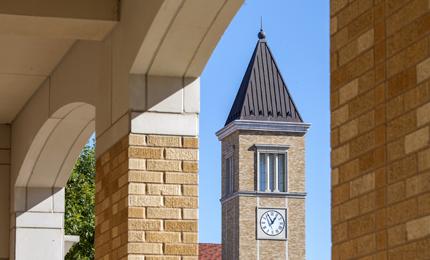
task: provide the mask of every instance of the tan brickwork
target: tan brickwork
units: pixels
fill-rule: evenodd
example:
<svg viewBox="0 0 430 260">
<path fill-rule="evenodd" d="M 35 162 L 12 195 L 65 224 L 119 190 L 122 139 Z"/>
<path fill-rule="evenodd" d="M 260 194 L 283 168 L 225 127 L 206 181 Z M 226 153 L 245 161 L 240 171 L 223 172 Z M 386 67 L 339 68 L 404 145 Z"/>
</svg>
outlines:
<svg viewBox="0 0 430 260">
<path fill-rule="evenodd" d="M 197 236 L 198 208 L 198 157 L 198 139 L 194 137 L 143 135 L 129 134 L 98 158 L 97 163 L 96 186 L 96 259 L 194 259 L 198 254 Z"/>
<path fill-rule="evenodd" d="M 222 203 L 222 227 L 223 259 L 287 259 L 286 255 L 288 251 L 288 259 L 305 259 L 305 198 L 290 198 L 271 196 L 245 196 L 240 195 Z M 222 173 L 223 193 L 225 195 L 226 183 L 225 159 L 229 153 L 233 155 L 235 182 L 234 192 L 254 192 L 256 187 L 256 153 L 255 144 L 276 145 L 288 145 L 288 192 L 305 192 L 305 164 L 304 159 L 305 149 L 303 136 L 277 133 L 270 133 L 254 131 L 243 131 L 233 133 L 222 140 Z M 256 240 L 256 211 L 257 207 L 266 208 L 287 208 L 287 231 L 288 241 Z"/>
<path fill-rule="evenodd" d="M 331 110 L 332 216 L 332 259 L 430 259 L 430 232 L 428 219 L 430 215 L 430 174 L 429 170 L 430 158 L 430 44 L 430 5 L 428 0 L 332 0 L 331 5 Z"/>
</svg>

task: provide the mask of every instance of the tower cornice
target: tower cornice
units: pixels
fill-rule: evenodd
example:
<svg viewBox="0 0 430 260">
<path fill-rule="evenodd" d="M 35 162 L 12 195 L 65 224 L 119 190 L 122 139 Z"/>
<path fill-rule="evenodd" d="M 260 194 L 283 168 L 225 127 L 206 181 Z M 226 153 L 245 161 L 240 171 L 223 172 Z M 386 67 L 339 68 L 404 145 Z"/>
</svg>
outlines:
<svg viewBox="0 0 430 260">
<path fill-rule="evenodd" d="M 250 131 L 278 132 L 281 133 L 291 133 L 299 135 L 305 135 L 310 127 L 311 125 L 307 123 L 295 122 L 266 121 L 248 120 L 236 120 L 231 122 L 220 130 L 216 132 L 216 134 L 219 140 L 223 140 L 226 137 L 237 131 L 243 130 Z"/>
</svg>

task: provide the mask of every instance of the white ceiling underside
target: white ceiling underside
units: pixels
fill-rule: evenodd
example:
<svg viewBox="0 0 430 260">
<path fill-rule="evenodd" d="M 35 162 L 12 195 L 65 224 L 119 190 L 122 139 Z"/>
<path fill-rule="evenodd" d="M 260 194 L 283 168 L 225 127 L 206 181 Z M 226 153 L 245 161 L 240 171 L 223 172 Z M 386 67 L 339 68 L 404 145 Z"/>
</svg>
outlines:
<svg viewBox="0 0 430 260">
<path fill-rule="evenodd" d="M 0 124 L 11 123 L 29 99 L 53 71 L 72 46 L 76 40 L 93 40 L 98 41 L 103 40 L 119 20 L 118 13 L 118 0 L 39 0 L 35 1 L 21 0 L 3 0 L 0 9 Z"/>
<path fill-rule="evenodd" d="M 50 38 L 30 37 L 14 35 L 0 35 L 0 124 L 11 123 L 21 109 L 36 90 L 52 71 L 73 44 L 75 40 L 67 39 L 58 39 Z"/>
</svg>

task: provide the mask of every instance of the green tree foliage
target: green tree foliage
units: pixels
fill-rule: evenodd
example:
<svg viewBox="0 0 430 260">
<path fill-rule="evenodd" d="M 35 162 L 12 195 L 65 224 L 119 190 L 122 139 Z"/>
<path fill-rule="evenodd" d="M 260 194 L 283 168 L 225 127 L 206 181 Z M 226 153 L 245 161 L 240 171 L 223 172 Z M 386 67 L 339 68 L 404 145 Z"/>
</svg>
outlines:
<svg viewBox="0 0 430 260">
<path fill-rule="evenodd" d="M 91 145 L 87 145 L 81 153 L 73 170 L 70 178 L 67 184 L 65 192 L 66 205 L 65 212 L 65 234 L 70 235 L 78 235 L 80 238 L 80 242 L 73 246 L 65 258 L 67 260 L 85 260 L 94 259 L 94 242 L 95 220 L 94 210 L 95 196 L 95 147 Z"/>
</svg>

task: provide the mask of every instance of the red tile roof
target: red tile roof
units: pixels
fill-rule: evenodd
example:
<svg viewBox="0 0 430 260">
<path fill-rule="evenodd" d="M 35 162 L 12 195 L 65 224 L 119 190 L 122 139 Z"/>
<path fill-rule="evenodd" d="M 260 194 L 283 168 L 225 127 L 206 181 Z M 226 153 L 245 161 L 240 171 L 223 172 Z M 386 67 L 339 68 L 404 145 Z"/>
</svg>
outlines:
<svg viewBox="0 0 430 260">
<path fill-rule="evenodd" d="M 200 243 L 199 246 L 199 260 L 221 260 L 222 258 L 222 245 L 220 244 L 216 244 Z"/>
</svg>

